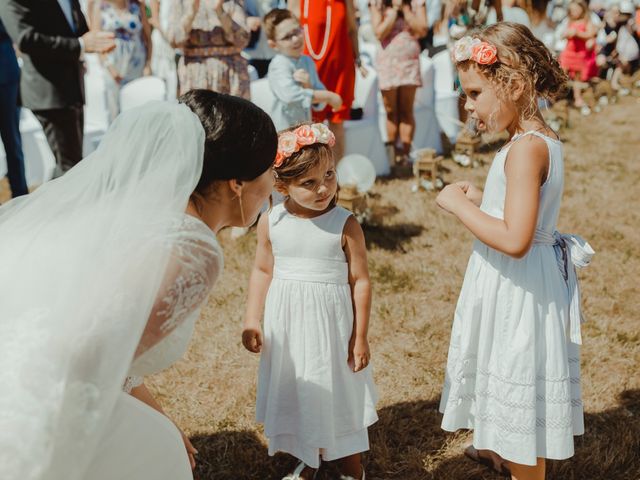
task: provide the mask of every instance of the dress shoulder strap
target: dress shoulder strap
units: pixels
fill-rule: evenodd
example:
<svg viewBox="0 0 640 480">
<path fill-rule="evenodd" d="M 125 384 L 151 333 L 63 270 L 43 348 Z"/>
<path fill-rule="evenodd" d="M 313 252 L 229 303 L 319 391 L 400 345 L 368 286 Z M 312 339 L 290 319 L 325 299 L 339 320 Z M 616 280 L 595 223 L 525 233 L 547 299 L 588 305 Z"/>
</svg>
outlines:
<svg viewBox="0 0 640 480">
<path fill-rule="evenodd" d="M 512 143 L 523 137 L 527 136 L 528 135 L 533 135 L 538 137 L 546 141 L 549 140 L 556 143 L 560 144 L 561 140 L 552 137 L 544 134 L 541 132 L 535 130 L 531 130 L 526 132 L 515 135 L 512 139 Z"/>
<path fill-rule="evenodd" d="M 352 212 L 340 206 L 336 206 L 329 212 L 324 217 L 319 217 L 324 224 L 326 229 L 331 232 L 341 236 L 343 232 L 347 219 L 352 215 Z"/>
</svg>

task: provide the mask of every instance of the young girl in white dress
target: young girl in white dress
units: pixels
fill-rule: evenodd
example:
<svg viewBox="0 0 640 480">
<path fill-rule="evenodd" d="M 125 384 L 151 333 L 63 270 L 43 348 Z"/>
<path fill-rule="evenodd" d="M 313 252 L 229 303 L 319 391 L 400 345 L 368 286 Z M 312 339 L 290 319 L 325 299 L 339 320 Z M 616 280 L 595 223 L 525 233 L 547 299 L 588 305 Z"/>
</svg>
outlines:
<svg viewBox="0 0 640 480">
<path fill-rule="evenodd" d="M 565 76 L 550 52 L 525 26 L 501 22 L 458 40 L 453 53 L 466 99 L 465 108 L 480 130 L 494 132 L 507 130 L 511 138 L 498 152 L 488 173 L 484 193 L 466 181 L 448 185 L 437 197 L 438 205 L 456 216 L 476 237 L 454 318 L 443 393 L 440 409 L 444 414 L 441 427 L 446 430 L 473 429 L 473 445 L 464 450 L 466 455 L 518 480 L 543 479 L 545 475 L 545 459 L 565 459 L 574 455 L 573 436 L 583 434 L 583 414 L 580 386 L 580 300 L 575 268 L 589 263 L 594 250 L 578 236 L 558 234 L 556 227 L 563 187 L 563 160 L 562 145 L 556 134 L 545 124 L 537 105 L 538 97 L 553 98 L 565 85 Z"/>
<path fill-rule="evenodd" d="M 377 420 L 375 405 L 377 398 L 369 361 L 370 355 L 367 337 L 370 310 L 371 292 L 364 237 L 361 227 L 350 212 L 336 205 L 337 183 L 335 164 L 331 149 L 335 140 L 332 132 L 323 124 L 301 125 L 281 133 L 275 165 L 276 188 L 286 199 L 260 218 L 257 229 L 258 243 L 254 268 L 251 276 L 247 309 L 243 333 L 243 344 L 250 352 L 261 353 L 257 397 L 257 420 L 263 424 L 271 455 L 278 451 L 286 452 L 301 460 L 294 472 L 286 476 L 287 480 L 310 479 L 314 477 L 321 462 L 340 459 L 339 466 L 343 479 L 365 479 L 361 463 L 361 453 L 369 449 L 367 428 Z M 260 321 L 264 309 L 264 338 Z"/>
</svg>

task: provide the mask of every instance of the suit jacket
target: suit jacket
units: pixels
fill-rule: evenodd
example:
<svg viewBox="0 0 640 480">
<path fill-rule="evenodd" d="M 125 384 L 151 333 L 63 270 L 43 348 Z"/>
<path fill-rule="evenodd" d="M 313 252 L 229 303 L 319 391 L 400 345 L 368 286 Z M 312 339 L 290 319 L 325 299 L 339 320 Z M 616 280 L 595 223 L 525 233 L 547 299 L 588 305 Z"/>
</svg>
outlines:
<svg viewBox="0 0 640 480">
<path fill-rule="evenodd" d="M 57 0 L 0 0 L 0 17 L 13 41 L 22 53 L 23 63 L 21 79 L 21 90 L 22 104 L 33 111 L 61 108 L 84 103 L 84 71 L 80 60 L 81 46 L 78 38 L 88 31 L 88 27 L 77 0 L 72 0 L 72 12 L 76 29 L 75 33 L 69 24 Z"/>
<path fill-rule="evenodd" d="M 4 85 L 18 82 L 20 77 L 20 72 L 12 42 L 6 31 L 2 22 L 0 20 L 0 85 Z"/>
</svg>

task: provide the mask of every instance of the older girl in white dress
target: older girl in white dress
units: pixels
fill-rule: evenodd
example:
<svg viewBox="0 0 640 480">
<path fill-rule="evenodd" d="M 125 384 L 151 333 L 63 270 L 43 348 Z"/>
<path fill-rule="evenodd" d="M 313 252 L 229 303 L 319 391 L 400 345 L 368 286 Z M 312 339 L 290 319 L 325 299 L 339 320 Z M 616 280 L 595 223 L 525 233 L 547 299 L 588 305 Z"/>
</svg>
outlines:
<svg viewBox="0 0 640 480">
<path fill-rule="evenodd" d="M 473 445 L 464 452 L 470 457 L 521 480 L 545 478 L 545 459 L 566 459 L 574 454 L 573 436 L 583 434 L 579 354 L 581 313 L 575 267 L 587 265 L 593 252 L 589 245 L 577 236 L 558 234 L 556 227 L 563 187 L 564 168 L 561 142 L 544 121 L 537 107 L 537 97 L 552 97 L 563 88 L 565 77 L 549 50 L 524 26 L 506 22 L 488 27 L 457 42 L 454 54 L 466 100 L 465 107 L 480 130 L 509 132 L 511 139 L 497 154 L 489 171 L 484 193 L 466 182 L 451 183 L 438 195 L 437 202 L 441 207 L 457 216 L 477 238 L 468 265 L 454 319 L 443 393 L 440 408 L 444 415 L 441 428 L 451 431 L 462 428 L 473 429 Z"/>
<path fill-rule="evenodd" d="M 334 140 L 333 134 L 322 124 L 300 126 L 280 134 L 278 153 L 275 164 L 276 187 L 287 199 L 261 218 L 258 225 L 258 247 L 251 281 L 242 342 L 249 351 L 261 353 L 257 400 L 257 418 L 264 426 L 269 442 L 269 455 L 281 450 L 297 457 L 301 462 L 287 480 L 312 479 L 322 460 L 340 460 L 340 469 L 344 479 L 362 479 L 365 475 L 361 465 L 361 453 L 369 449 L 367 427 L 377 421 L 375 389 L 369 364 L 368 330 L 371 291 L 367 267 L 366 250 L 362 229 L 350 212 L 336 205 L 337 183 L 335 165 L 331 150 Z M 264 339 L 259 325 L 264 307 Z"/>
</svg>

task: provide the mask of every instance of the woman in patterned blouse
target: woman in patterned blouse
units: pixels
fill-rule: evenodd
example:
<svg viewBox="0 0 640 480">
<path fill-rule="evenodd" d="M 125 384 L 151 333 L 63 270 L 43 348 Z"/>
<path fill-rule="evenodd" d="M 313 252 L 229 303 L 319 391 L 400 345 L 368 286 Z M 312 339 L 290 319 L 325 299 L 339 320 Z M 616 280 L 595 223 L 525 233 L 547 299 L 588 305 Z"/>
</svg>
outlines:
<svg viewBox="0 0 640 480">
<path fill-rule="evenodd" d="M 179 90 L 181 94 L 195 88 L 206 89 L 250 99 L 250 84 L 247 60 L 241 56 L 241 51 L 248 45 L 250 34 L 246 22 L 246 16 L 242 0 L 171 0 L 167 36 L 172 45 L 182 49 L 183 53 L 178 66 Z"/>
</svg>

